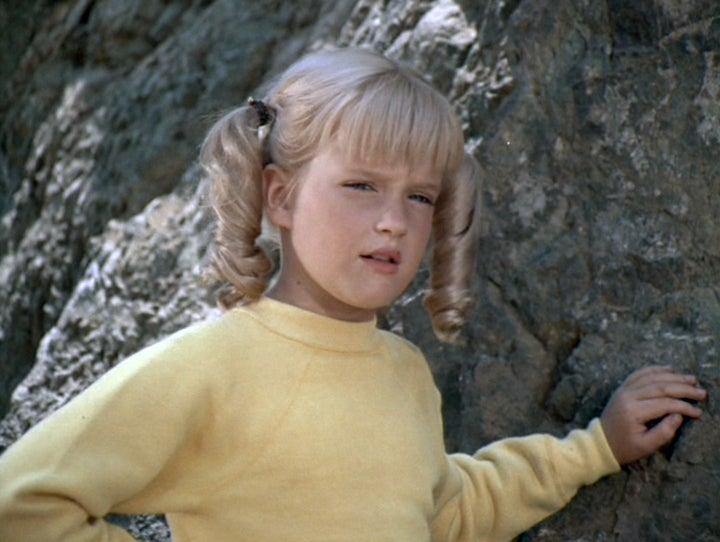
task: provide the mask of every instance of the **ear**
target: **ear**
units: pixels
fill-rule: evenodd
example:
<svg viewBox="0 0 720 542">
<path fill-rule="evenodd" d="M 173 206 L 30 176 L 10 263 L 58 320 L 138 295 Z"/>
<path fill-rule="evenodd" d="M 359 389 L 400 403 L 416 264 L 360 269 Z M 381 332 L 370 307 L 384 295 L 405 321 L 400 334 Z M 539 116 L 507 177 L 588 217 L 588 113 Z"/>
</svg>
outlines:
<svg viewBox="0 0 720 542">
<path fill-rule="evenodd" d="M 265 209 L 270 220 L 276 227 L 289 229 L 292 221 L 291 193 L 293 184 L 289 175 L 283 170 L 273 164 L 268 164 L 263 171 L 263 196 Z"/>
</svg>

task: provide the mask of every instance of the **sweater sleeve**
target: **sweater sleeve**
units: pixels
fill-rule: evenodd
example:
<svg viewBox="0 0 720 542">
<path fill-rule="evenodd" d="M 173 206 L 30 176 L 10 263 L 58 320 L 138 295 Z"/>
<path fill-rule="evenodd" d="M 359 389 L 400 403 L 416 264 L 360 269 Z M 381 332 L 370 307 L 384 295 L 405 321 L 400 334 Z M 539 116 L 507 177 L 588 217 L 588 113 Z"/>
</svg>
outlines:
<svg viewBox="0 0 720 542">
<path fill-rule="evenodd" d="M 0 538 L 3 542 L 118 541 L 126 542 L 133 539 L 127 532 L 101 519 L 147 487 L 198 429 L 206 402 L 201 384 L 190 378 L 178 383 L 176 377 L 188 357 L 182 355 L 181 347 L 170 340 L 142 351 L 119 365 L 76 398 L 33 428 L 0 457 Z M 160 510 L 141 510 L 145 513 L 154 513 Z"/>
<path fill-rule="evenodd" d="M 478 540 L 507 541 L 564 507 L 582 486 L 593 483 L 602 477 L 619 470 L 619 466 L 607 442 L 599 419 L 594 419 L 585 430 L 574 430 L 564 440 L 547 435 L 535 435 L 501 440 L 481 449 L 473 456 L 457 454 L 447 457 L 446 476 L 438 501 L 438 509 L 433 525 L 434 539 L 460 541 Z"/>
</svg>

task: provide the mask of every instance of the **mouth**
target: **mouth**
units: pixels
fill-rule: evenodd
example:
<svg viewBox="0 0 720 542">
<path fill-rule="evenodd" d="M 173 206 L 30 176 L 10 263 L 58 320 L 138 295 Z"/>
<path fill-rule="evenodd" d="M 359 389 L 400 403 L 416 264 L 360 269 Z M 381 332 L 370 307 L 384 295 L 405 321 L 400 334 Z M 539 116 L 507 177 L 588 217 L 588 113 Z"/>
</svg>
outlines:
<svg viewBox="0 0 720 542">
<path fill-rule="evenodd" d="M 395 265 L 398 263 L 394 258 L 390 257 L 377 256 L 369 255 L 363 255 L 362 258 L 366 260 Z"/>
<path fill-rule="evenodd" d="M 372 253 L 360 255 L 363 259 L 377 262 L 394 265 L 399 265 L 401 262 L 401 256 L 398 251 L 390 250 L 382 250 L 378 251 L 374 251 Z"/>
</svg>

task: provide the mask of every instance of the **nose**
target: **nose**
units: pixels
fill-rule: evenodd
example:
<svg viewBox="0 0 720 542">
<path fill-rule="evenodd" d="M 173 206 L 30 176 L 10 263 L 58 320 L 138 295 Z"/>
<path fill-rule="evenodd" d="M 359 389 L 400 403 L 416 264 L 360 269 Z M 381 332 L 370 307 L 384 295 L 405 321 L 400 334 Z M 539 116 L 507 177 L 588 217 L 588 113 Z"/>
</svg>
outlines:
<svg viewBox="0 0 720 542">
<path fill-rule="evenodd" d="M 400 201 L 393 202 L 387 202 L 382 209 L 376 223 L 376 230 L 380 233 L 384 233 L 389 234 L 394 237 L 402 237 L 408 232 L 408 214 L 405 203 Z"/>
</svg>

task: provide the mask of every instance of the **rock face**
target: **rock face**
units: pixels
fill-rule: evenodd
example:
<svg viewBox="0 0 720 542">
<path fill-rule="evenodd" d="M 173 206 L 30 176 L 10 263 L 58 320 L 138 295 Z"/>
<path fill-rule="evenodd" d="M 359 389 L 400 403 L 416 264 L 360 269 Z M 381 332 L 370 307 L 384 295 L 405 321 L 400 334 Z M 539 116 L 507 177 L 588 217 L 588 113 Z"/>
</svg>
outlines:
<svg viewBox="0 0 720 542">
<path fill-rule="evenodd" d="M 450 347 L 433 340 L 419 297 L 428 277 L 423 270 L 411 290 L 383 316 L 383 324 L 411 338 L 426 352 L 444 396 L 448 450 L 470 451 L 496 438 L 542 431 L 561 434 L 598 416 L 610 393 L 630 371 L 652 362 L 696 373 L 709 392 L 703 420 L 686 424 L 678 440 L 664 452 L 584 490 L 565 510 L 522 536 L 522 540 L 720 540 L 720 428 L 714 421 L 719 412 L 720 266 L 720 5 L 714 0 L 679 2 L 669 0 L 403 1 L 388 0 L 272 2 L 216 0 L 36 0 L 23 5 L 0 6 L 0 217 L 0 417 L 0 450 L 126 355 L 217 310 L 200 279 L 213 229 L 194 159 L 203 135 L 216 114 L 247 99 L 266 80 L 306 50 L 327 45 L 368 45 L 416 65 L 457 105 L 470 147 L 485 167 L 485 231 L 479 247 L 477 305 L 466 331 L 466 347 Z M 161 519 L 134 518 L 128 528 L 146 540 L 170 539 Z"/>
</svg>

